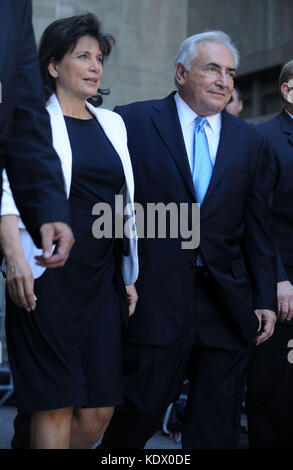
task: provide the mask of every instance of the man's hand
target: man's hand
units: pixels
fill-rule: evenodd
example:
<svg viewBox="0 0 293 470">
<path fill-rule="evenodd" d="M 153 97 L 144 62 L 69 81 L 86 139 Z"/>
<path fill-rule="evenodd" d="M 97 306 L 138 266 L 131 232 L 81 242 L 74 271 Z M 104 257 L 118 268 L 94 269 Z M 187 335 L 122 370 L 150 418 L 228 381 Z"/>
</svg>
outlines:
<svg viewBox="0 0 293 470">
<path fill-rule="evenodd" d="M 34 310 L 36 306 L 36 298 L 34 294 L 34 278 L 28 262 L 27 261 L 24 256 L 16 256 L 14 259 L 6 260 L 6 281 L 8 290 L 10 297 L 15 304 L 19 307 L 26 309 L 28 311 Z"/>
<path fill-rule="evenodd" d="M 288 281 L 277 282 L 278 309 L 279 315 L 280 316 L 280 320 L 284 321 L 286 320 L 290 321 L 293 317 L 293 288 L 292 284 Z"/>
<path fill-rule="evenodd" d="M 37 263 L 36 264 L 50 268 L 60 267 L 64 265 L 69 255 L 71 249 L 74 243 L 74 238 L 70 227 L 66 224 L 62 222 L 54 222 L 48 223 L 42 225 L 40 229 L 42 240 L 43 256 L 36 256 Z M 56 249 L 54 250 L 54 254 L 52 254 L 52 248 L 53 244 L 56 244 Z"/>
<path fill-rule="evenodd" d="M 129 306 L 129 316 L 132 316 L 134 313 L 138 299 L 138 297 L 136 289 L 133 283 L 132 285 L 130 285 L 126 286 L 127 297 Z"/>
<path fill-rule="evenodd" d="M 258 345 L 265 341 L 271 337 L 274 331 L 274 327 L 276 322 L 276 316 L 274 312 L 270 310 L 264 309 L 259 309 L 255 310 L 255 312 L 259 320 L 259 332 L 262 326 L 263 327 L 263 331 L 256 339 L 256 345 Z"/>
</svg>

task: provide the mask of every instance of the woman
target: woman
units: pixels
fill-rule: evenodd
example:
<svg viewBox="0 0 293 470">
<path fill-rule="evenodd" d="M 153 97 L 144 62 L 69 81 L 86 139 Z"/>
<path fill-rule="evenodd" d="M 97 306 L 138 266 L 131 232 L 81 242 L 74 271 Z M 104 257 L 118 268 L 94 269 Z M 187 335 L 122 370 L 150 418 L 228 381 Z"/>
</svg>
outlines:
<svg viewBox="0 0 293 470">
<path fill-rule="evenodd" d="M 31 413 L 31 448 L 90 448 L 104 431 L 111 418 L 115 405 L 122 402 L 121 369 L 121 335 L 123 306 L 126 299 L 120 268 L 121 262 L 129 303 L 129 314 L 133 313 L 137 298 L 134 286 L 138 271 L 135 232 L 129 240 L 129 256 L 121 255 L 118 245 L 112 238 L 95 239 L 92 233 L 93 222 L 92 209 L 97 202 L 107 203 L 114 213 L 115 195 L 122 192 L 126 203 L 133 204 L 134 183 L 123 121 L 117 114 L 92 106 L 86 100 L 94 96 L 96 102 L 101 103 L 101 96 L 97 95 L 103 73 L 103 61 L 111 52 L 113 38 L 102 34 L 100 25 L 92 13 L 56 21 L 48 26 L 41 39 L 39 54 L 42 75 L 48 100 L 47 109 L 50 115 L 54 147 L 60 158 L 71 211 L 75 243 L 65 267 L 51 270 L 42 266 L 42 256 L 19 220 L 20 244 L 15 222 L 18 215 L 6 179 L 2 201 L 2 239 L 5 246 L 8 291 L 7 302 L 7 341 L 19 413 Z M 36 281 L 34 287 L 35 300 L 32 296 L 32 279 L 30 268 Z M 27 273 L 21 281 L 16 272 Z M 37 254 L 38 263 L 33 262 Z"/>
</svg>

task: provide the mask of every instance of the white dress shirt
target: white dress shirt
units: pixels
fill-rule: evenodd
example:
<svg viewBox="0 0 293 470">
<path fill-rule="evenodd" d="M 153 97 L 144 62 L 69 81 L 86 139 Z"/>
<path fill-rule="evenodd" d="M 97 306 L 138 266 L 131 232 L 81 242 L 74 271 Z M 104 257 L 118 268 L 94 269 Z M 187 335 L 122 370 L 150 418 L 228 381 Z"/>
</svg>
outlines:
<svg viewBox="0 0 293 470">
<path fill-rule="evenodd" d="M 191 170 L 193 173 L 194 155 L 194 142 L 195 120 L 197 115 L 180 96 L 178 92 L 174 96 L 183 135 L 188 158 Z M 213 165 L 214 166 L 218 149 L 221 129 L 221 113 L 220 113 L 206 117 L 207 121 L 204 125 L 204 127 L 208 141 L 211 160 Z"/>
<path fill-rule="evenodd" d="M 195 121 L 197 115 L 180 96 L 178 92 L 177 92 L 174 97 L 177 108 L 179 119 L 181 126 L 187 154 L 191 171 L 193 174 L 194 158 L 194 143 Z M 211 161 L 214 166 L 218 149 L 221 129 L 221 115 L 219 112 L 218 114 L 206 117 L 207 120 L 204 126 L 208 142 Z M 196 262 L 198 266 L 203 266 L 204 264 L 202 257 L 198 252 Z"/>
</svg>

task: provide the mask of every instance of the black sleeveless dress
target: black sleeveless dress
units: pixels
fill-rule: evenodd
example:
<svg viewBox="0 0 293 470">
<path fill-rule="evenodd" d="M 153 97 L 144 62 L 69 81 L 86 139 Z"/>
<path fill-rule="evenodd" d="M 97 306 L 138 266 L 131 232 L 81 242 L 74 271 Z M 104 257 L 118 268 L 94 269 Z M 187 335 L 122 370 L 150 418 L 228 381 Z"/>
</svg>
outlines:
<svg viewBox="0 0 293 470">
<path fill-rule="evenodd" d="M 97 216 L 92 216 L 92 207 L 99 202 L 105 202 L 111 206 L 114 219 L 115 194 L 119 193 L 124 181 L 124 176 L 121 160 L 96 119 L 82 120 L 69 117 L 65 117 L 72 153 L 72 181 L 69 201 L 72 218 L 71 224 L 75 240 L 69 259 L 63 268 L 47 269 L 43 275 L 35 281 L 35 293 L 37 297 L 37 306 L 34 312 L 27 312 L 14 305 L 7 294 L 7 344 L 19 412 L 29 412 L 75 406 L 98 407 L 116 405 L 122 403 L 121 362 L 122 354 L 121 350 L 122 320 L 116 282 L 119 259 L 115 247 L 115 241 L 111 238 L 95 239 L 92 233 L 92 226 Z"/>
</svg>

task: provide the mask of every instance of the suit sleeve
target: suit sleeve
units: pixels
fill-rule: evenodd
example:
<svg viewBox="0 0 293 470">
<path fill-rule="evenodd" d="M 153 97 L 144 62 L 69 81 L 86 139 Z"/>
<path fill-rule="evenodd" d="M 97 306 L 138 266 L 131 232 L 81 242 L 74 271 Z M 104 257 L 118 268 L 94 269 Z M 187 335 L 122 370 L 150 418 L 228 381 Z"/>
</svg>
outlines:
<svg viewBox="0 0 293 470">
<path fill-rule="evenodd" d="M 270 163 L 270 167 L 269 192 L 269 205 L 270 209 L 272 209 L 274 193 L 278 178 L 278 171 L 275 157 L 270 147 L 269 146 Z M 276 252 L 277 260 L 277 282 L 288 280 L 288 276 L 282 261 L 282 260 L 276 240 L 275 243 Z"/>
<path fill-rule="evenodd" d="M 49 116 L 46 110 L 31 19 L 31 2 L 26 0 L 19 0 L 15 11 L 17 27 L 19 32 L 18 41 L 18 73 L 16 83 L 16 102 L 11 133 L 9 138 L 5 165 L 15 202 L 24 223 L 38 247 L 40 247 L 40 239 L 39 228 L 43 223 L 56 221 L 69 222 L 69 213 L 64 186 L 60 161 L 52 145 Z"/>
<path fill-rule="evenodd" d="M 271 224 L 271 211 L 268 203 L 271 172 L 270 157 L 266 141 L 263 137 L 260 145 L 258 145 L 259 151 L 257 164 L 248 196 L 245 214 L 245 231 L 244 242 L 245 250 L 251 276 L 254 295 L 254 309 L 269 309 L 277 312 L 276 272 L 276 256 L 275 243 L 272 235 Z"/>
</svg>

